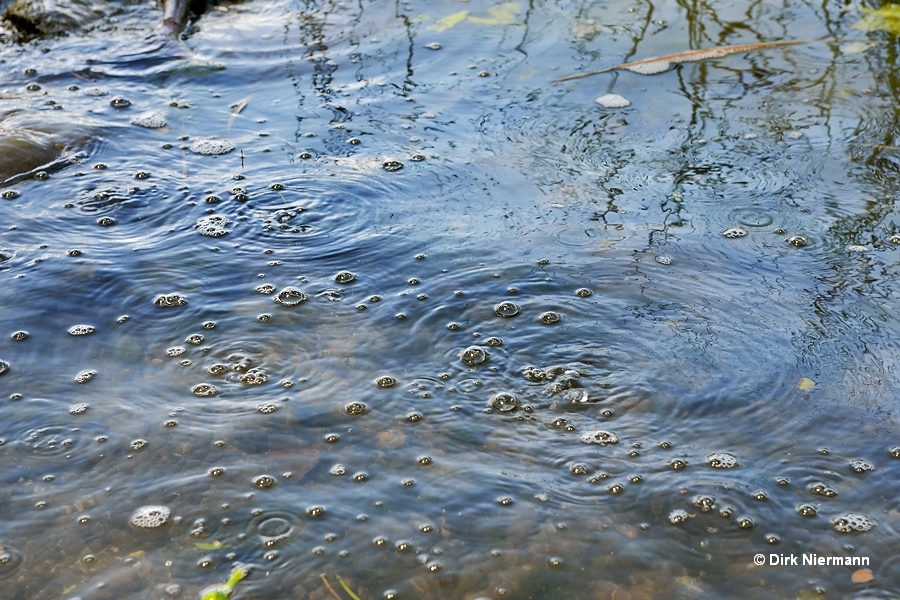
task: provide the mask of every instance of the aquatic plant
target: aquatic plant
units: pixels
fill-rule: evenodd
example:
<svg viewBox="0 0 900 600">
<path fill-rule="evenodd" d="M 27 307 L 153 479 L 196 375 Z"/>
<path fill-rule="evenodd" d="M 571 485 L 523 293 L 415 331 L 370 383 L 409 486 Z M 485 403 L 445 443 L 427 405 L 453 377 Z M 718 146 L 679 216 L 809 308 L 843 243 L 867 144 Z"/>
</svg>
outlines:
<svg viewBox="0 0 900 600">
<path fill-rule="evenodd" d="M 223 584 L 216 586 L 211 586 L 203 590 L 200 595 L 201 600 L 227 600 L 233 592 L 235 586 L 248 575 L 249 569 L 241 565 L 236 565 L 233 570 L 228 580 Z"/>
</svg>

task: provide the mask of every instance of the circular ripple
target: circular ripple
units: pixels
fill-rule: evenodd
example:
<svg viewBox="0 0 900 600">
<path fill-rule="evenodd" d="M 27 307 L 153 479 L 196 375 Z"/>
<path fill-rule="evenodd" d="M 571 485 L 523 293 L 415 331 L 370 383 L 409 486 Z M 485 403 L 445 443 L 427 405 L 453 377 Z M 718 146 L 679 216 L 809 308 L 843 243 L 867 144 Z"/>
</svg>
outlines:
<svg viewBox="0 0 900 600">
<path fill-rule="evenodd" d="M 14 574 L 23 562 L 23 555 L 15 548 L 0 540 L 0 580 L 7 578 Z"/>
<path fill-rule="evenodd" d="M 735 210 L 735 218 L 739 224 L 749 227 L 769 227 L 774 221 L 774 217 L 767 212 L 757 208 L 739 208 Z"/>
</svg>

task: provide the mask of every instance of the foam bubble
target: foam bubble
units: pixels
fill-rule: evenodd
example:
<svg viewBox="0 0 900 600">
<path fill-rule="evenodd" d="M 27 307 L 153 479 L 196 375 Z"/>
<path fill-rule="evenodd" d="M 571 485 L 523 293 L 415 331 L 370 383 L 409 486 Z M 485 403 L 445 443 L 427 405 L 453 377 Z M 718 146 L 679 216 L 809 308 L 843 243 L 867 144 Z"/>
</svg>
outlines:
<svg viewBox="0 0 900 600">
<path fill-rule="evenodd" d="M 224 216 L 218 215 L 209 215 L 199 218 L 195 226 L 201 235 L 213 237 L 221 237 L 231 232 L 233 230 L 228 226 L 232 223 Z"/>
<path fill-rule="evenodd" d="M 842 533 L 866 532 L 872 529 L 875 524 L 872 519 L 864 515 L 856 513 L 846 513 L 833 519 L 832 523 L 835 530 Z"/>
<path fill-rule="evenodd" d="M 94 326 L 83 324 L 71 326 L 68 330 L 68 334 L 75 336 L 82 336 L 92 334 L 95 330 Z"/>
<path fill-rule="evenodd" d="M 133 513 L 130 519 L 131 526 L 147 529 L 160 527 L 168 522 L 172 511 L 168 507 L 160 505 L 148 505 L 139 508 Z"/>
<path fill-rule="evenodd" d="M 721 469 L 730 469 L 738 466 L 738 460 L 734 455 L 726 452 L 716 452 L 707 456 L 706 459 L 707 464 L 711 467 Z"/>
<path fill-rule="evenodd" d="M 162 112 L 155 110 L 149 110 L 133 117 L 131 123 L 138 126 L 147 128 L 156 129 L 161 128 L 166 126 L 166 119 Z"/>
<path fill-rule="evenodd" d="M 156 307 L 175 307 L 187 305 L 187 301 L 185 297 L 175 293 L 171 293 L 169 294 L 164 294 L 156 296 L 153 302 Z"/>
<path fill-rule="evenodd" d="M 75 382 L 80 383 L 86 383 L 93 379 L 97 372 L 91 369 L 87 369 L 79 372 L 74 378 Z"/>
<path fill-rule="evenodd" d="M 197 138 L 192 141 L 189 151 L 203 155 L 219 155 L 227 153 L 235 149 L 234 144 L 227 140 L 222 140 L 211 138 Z"/>
<path fill-rule="evenodd" d="M 592 430 L 581 435 L 581 442 L 596 444 L 603 446 L 617 444 L 619 440 L 618 436 L 612 432 L 604 430 Z"/>
<path fill-rule="evenodd" d="M 623 108 L 628 106 L 632 103 L 627 98 L 618 94 L 609 93 L 601 96 L 596 99 L 597 103 L 606 108 Z"/>
<path fill-rule="evenodd" d="M 664 61 L 656 61 L 638 64 L 627 68 L 627 70 L 638 74 L 649 75 L 661 73 L 669 69 L 671 65 L 668 61 Z"/>
</svg>

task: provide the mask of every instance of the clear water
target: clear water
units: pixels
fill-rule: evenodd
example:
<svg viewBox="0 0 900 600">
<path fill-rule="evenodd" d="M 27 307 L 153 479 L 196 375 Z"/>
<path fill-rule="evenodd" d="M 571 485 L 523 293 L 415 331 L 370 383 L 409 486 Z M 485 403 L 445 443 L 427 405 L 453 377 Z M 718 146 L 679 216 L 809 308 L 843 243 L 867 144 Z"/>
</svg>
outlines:
<svg viewBox="0 0 900 600">
<path fill-rule="evenodd" d="M 186 598 L 227 579 L 234 563 L 253 567 L 234 598 L 347 598 L 338 576 L 361 598 L 813 597 L 896 597 L 900 592 L 897 402 L 898 298 L 898 171 L 896 132 L 895 39 L 850 28 L 860 15 L 814 4 L 691 3 L 287 2 L 257 0 L 213 9 L 188 28 L 189 58 L 151 38 L 159 13 L 149 8 L 111 16 L 82 36 L 0 47 L 4 157 L 19 147 L 23 159 L 0 163 L 9 198 L 0 200 L 0 357 L 9 367 L 1 375 L 0 595 L 5 598 Z M 646 77 L 625 71 L 558 85 L 549 81 L 564 74 L 685 50 L 766 39 L 867 39 L 879 43 L 860 52 L 839 41 L 734 55 Z M 756 553 L 870 558 L 871 582 L 853 583 L 856 567 L 754 566 Z M 134 511 L 150 504 L 170 508 L 168 524 L 146 530 L 129 524 Z M 230 141 L 236 149 L 220 156 L 193 153 L 190 145 L 207 137 Z M 851 512 L 875 523 L 868 532 L 840 533 L 832 523 Z M 130 123 L 148 109 L 162 111 L 168 126 L 150 130 Z M 594 101 L 605 92 L 625 95 L 631 106 L 607 110 Z M 224 236 L 202 236 L 197 222 L 218 215 Z M 713 468 L 715 452 L 735 456 L 735 468 Z M 594 444 L 597 430 L 615 434 L 616 444 Z M 515 317 L 496 315 L 503 301 L 519 306 Z M 70 335 L 76 324 L 92 326 L 90 335 Z"/>
</svg>

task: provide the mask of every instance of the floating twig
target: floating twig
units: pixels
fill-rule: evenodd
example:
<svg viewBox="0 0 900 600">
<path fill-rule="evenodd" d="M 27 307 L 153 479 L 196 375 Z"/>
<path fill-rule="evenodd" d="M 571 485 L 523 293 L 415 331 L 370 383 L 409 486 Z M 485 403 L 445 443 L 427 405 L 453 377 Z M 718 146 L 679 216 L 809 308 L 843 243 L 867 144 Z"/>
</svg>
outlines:
<svg viewBox="0 0 900 600">
<path fill-rule="evenodd" d="M 708 49 L 691 50 L 679 53 L 639 60 L 584 73 L 574 74 L 552 80 L 556 82 L 562 82 L 618 70 L 626 70 L 645 75 L 660 73 L 669 69 L 671 65 L 686 62 L 693 62 L 726 56 L 732 54 L 780 47 L 837 41 L 832 39 L 823 40 L 788 40 L 743 44 L 724 46 Z"/>
</svg>

